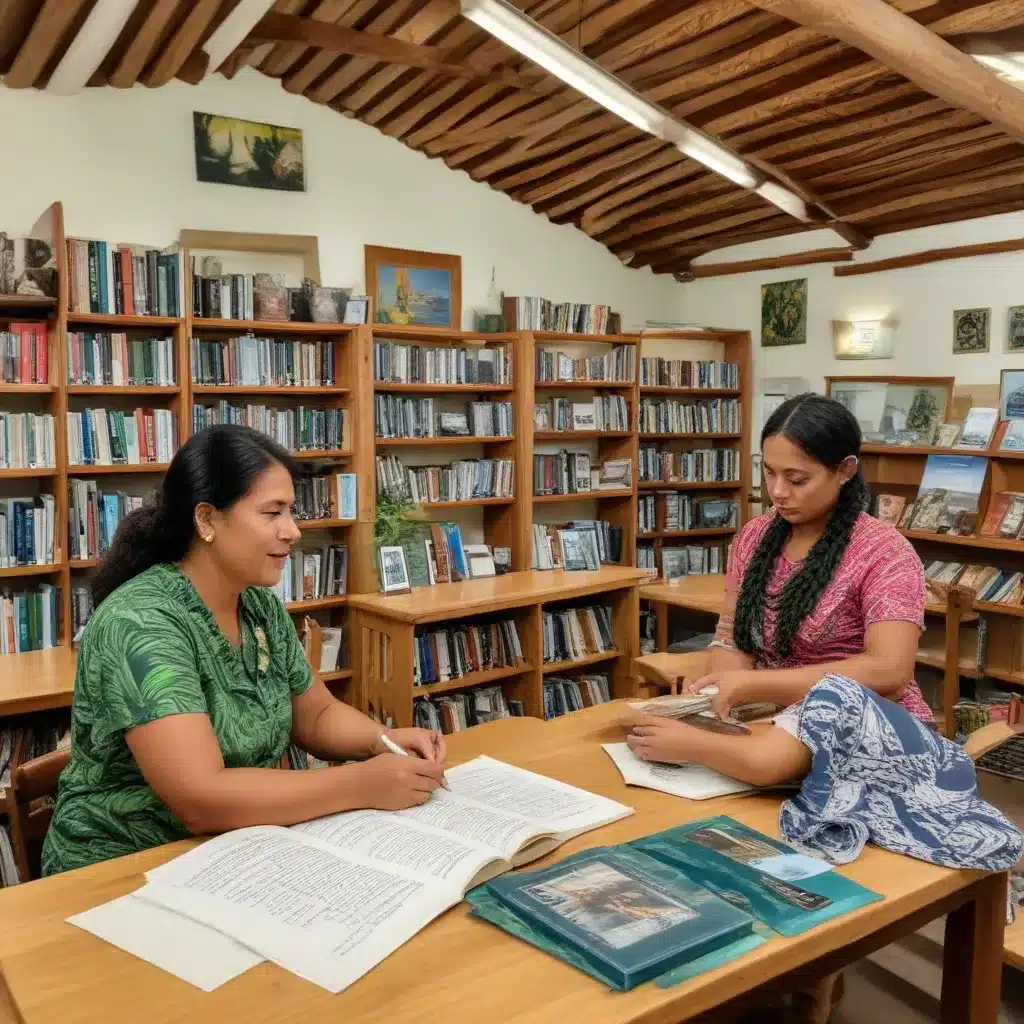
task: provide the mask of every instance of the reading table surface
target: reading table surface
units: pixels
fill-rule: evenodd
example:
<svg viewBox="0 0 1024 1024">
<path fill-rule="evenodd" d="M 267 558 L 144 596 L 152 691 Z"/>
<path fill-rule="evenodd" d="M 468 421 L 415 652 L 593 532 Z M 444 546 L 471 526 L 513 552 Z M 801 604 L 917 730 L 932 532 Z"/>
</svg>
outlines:
<svg viewBox="0 0 1024 1024">
<path fill-rule="evenodd" d="M 720 615 L 724 604 L 725 592 L 725 578 L 723 574 L 687 575 L 673 582 L 660 582 L 643 585 L 639 588 L 639 594 L 642 599 L 709 614 Z"/>
<path fill-rule="evenodd" d="M 76 650 L 70 646 L 59 646 L 51 649 L 0 656 L 0 717 L 69 706 L 72 698 L 76 663 Z"/>
<path fill-rule="evenodd" d="M 195 843 L 193 839 L 0 892 L 0 970 L 11 1001 L 24 1024 L 233 1021 L 306 1024 L 313 1020 L 540 1024 L 562 1022 L 667 1024 L 692 1018 L 768 982 L 790 985 L 835 971 L 947 912 L 942 1020 L 946 1024 L 997 1024 L 1006 877 L 939 868 L 870 847 L 842 873 L 886 896 L 884 900 L 830 921 L 793 940 L 778 937 L 731 963 L 667 990 L 649 983 L 629 993 L 614 993 L 580 972 L 485 923 L 469 919 L 465 903 L 444 914 L 345 992 L 333 996 L 267 962 L 207 994 L 65 922 L 65 918 L 142 886 L 142 872 L 181 853 Z M 613 702 L 545 723 L 532 719 L 506 719 L 450 736 L 453 763 L 483 752 L 631 805 L 635 815 L 572 840 L 550 856 L 553 860 L 588 847 L 623 842 L 694 819 L 725 813 L 777 837 L 778 797 L 742 795 L 696 803 L 639 788 L 628 789 L 599 743 L 621 739 L 625 706 Z"/>
</svg>

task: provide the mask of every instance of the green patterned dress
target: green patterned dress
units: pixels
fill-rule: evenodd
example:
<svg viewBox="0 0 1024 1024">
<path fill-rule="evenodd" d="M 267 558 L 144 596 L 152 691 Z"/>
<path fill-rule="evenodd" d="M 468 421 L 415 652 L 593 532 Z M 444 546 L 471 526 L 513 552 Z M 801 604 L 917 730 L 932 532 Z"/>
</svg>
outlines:
<svg viewBox="0 0 1024 1024">
<path fill-rule="evenodd" d="M 217 736 L 226 767 L 272 767 L 290 744 L 291 698 L 311 686 L 312 674 L 290 616 L 274 593 L 252 587 L 243 593 L 240 605 L 241 650 L 230 642 L 183 572 L 171 564 L 159 564 L 121 586 L 102 603 L 85 630 L 79 651 L 72 712 L 72 759 L 60 777 L 56 806 L 43 848 L 43 872 L 50 875 L 187 837 L 188 832 L 145 781 L 124 739 L 126 729 L 180 713 L 207 713 Z"/>
</svg>

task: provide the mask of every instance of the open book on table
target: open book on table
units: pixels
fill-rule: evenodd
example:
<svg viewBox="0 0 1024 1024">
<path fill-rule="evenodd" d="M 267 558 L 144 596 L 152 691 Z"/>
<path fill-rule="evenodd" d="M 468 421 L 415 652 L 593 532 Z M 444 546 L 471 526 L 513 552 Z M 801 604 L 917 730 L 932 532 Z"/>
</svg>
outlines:
<svg viewBox="0 0 1024 1024">
<path fill-rule="evenodd" d="M 569 839 L 633 813 L 630 807 L 487 757 L 479 757 L 446 772 L 451 791 L 438 790 L 425 804 L 401 812 L 359 811 L 334 815 L 289 827 L 259 826 L 226 833 L 147 873 L 147 884 L 131 898 L 182 916 L 335 993 L 346 988 L 447 909 L 460 902 L 467 889 L 543 856 Z M 72 921 L 163 967 L 167 964 L 86 923 Z"/>
</svg>

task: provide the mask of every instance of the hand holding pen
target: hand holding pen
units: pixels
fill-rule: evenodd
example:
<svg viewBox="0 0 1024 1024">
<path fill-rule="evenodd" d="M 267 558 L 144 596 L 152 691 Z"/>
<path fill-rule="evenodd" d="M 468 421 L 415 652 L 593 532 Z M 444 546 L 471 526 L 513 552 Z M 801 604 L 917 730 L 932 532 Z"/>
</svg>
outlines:
<svg viewBox="0 0 1024 1024">
<path fill-rule="evenodd" d="M 426 760 L 443 764 L 447 753 L 445 740 L 441 732 L 417 729 L 411 730 L 395 730 L 396 733 L 408 733 L 417 735 L 400 735 L 399 738 L 407 740 L 409 747 Z M 382 745 L 391 753 L 402 756 L 408 756 L 410 752 L 385 733 L 381 733 L 380 737 Z M 441 784 L 446 789 L 450 789 L 446 779 L 442 774 Z"/>
</svg>

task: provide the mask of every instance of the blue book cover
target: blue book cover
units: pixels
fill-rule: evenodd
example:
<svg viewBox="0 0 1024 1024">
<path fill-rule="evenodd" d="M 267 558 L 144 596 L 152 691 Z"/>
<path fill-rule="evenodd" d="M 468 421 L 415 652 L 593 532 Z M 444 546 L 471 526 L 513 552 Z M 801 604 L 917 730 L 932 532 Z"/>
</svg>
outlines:
<svg viewBox="0 0 1024 1024">
<path fill-rule="evenodd" d="M 837 873 L 827 862 L 799 854 L 791 847 L 725 815 L 700 820 L 633 841 L 630 846 L 673 867 L 786 936 L 796 936 L 825 921 L 883 898 L 882 896 Z"/>
<path fill-rule="evenodd" d="M 535 937 L 529 940 L 620 990 L 628 990 L 666 972 L 731 945 L 753 933 L 754 918 L 683 875 L 640 852 L 624 846 L 592 849 L 568 858 L 551 867 L 506 875 L 473 890 L 467 897 L 477 913 L 524 937 L 527 930 Z M 488 901 L 495 901 L 510 914 L 511 922 L 486 911 Z"/>
</svg>

